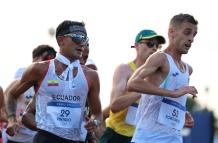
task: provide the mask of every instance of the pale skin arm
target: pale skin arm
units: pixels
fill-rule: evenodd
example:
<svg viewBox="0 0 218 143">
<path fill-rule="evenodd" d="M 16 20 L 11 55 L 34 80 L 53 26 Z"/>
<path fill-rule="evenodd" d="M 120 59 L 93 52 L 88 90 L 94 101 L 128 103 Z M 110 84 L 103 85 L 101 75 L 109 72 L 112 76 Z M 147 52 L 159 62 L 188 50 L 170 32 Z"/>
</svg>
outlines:
<svg viewBox="0 0 218 143">
<path fill-rule="evenodd" d="M 117 67 L 114 73 L 113 80 L 113 84 L 111 94 L 111 98 L 110 105 L 111 111 L 115 113 L 120 111 L 128 107 L 133 103 L 138 100 L 141 96 L 139 93 L 131 92 L 127 92 L 126 88 L 127 82 L 129 78 L 132 73 L 132 71 L 129 67 L 128 65 L 124 64 Z"/>
<path fill-rule="evenodd" d="M 128 90 L 131 91 L 149 94 L 163 96 L 177 98 L 175 97 L 179 97 L 185 94 L 190 94 L 194 96 L 196 96 L 197 92 L 196 88 L 193 86 L 186 86 L 182 87 L 176 91 L 172 91 L 160 88 L 159 89 L 159 84 L 161 83 L 152 83 L 147 80 L 147 78 L 148 78 L 154 74 L 158 74 L 157 73 L 159 69 L 159 72 L 166 70 L 168 68 L 169 71 L 168 63 L 166 57 L 163 53 L 156 53 L 152 55 L 151 55 L 145 63 L 139 68 L 136 71 L 131 77 L 128 82 L 127 85 Z M 167 77 L 166 76 L 168 73 L 168 71 L 164 76 L 163 79 Z"/>
<path fill-rule="evenodd" d="M 109 105 L 103 109 L 103 121 L 104 121 L 109 117 L 110 107 Z"/>
<path fill-rule="evenodd" d="M 8 114 L 8 126 L 6 132 L 11 136 L 15 135 L 17 132 L 19 128 L 19 124 L 17 122 L 15 117 L 17 101 L 16 101 L 19 96 L 20 96 L 27 90 L 31 87 L 38 83 L 38 81 L 40 81 L 42 75 L 40 74 L 45 72 L 43 69 L 47 70 L 46 69 L 46 68 L 42 66 L 40 67 L 38 63 L 35 63 L 33 64 L 27 68 L 22 77 L 21 80 L 17 80 L 17 81 L 13 83 L 13 85 L 8 87 L 8 89 L 6 93 L 6 110 Z M 42 69 L 40 68 L 43 67 Z"/>
</svg>

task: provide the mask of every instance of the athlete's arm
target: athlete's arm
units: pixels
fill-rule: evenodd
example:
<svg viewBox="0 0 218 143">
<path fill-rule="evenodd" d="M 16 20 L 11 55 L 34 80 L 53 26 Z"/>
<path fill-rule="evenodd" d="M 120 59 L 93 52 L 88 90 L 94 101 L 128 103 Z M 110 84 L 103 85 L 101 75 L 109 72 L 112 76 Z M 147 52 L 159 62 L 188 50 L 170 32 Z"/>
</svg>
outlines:
<svg viewBox="0 0 218 143">
<path fill-rule="evenodd" d="M 100 91 L 100 85 L 99 78 L 97 72 L 93 70 L 89 70 L 88 72 L 87 70 L 87 75 L 86 75 L 89 86 L 88 98 L 89 108 L 90 106 L 91 117 L 88 119 L 87 120 L 85 127 L 88 131 L 89 132 L 91 132 L 96 129 L 96 125 L 94 124 L 93 120 L 98 120 L 96 121 L 102 122 L 103 119 L 102 114 L 101 104 L 99 95 Z"/>
<path fill-rule="evenodd" d="M 167 67 L 169 72 L 169 65 L 165 54 L 163 53 L 158 52 L 150 56 L 144 64 L 139 68 L 134 73 L 129 80 L 127 84 L 127 87 L 129 91 L 131 91 L 149 94 L 155 95 L 172 97 L 174 98 L 179 97 L 188 93 L 194 95 L 192 96 L 196 96 L 197 92 L 197 90 L 192 86 L 186 86 L 182 87 L 176 91 L 172 91 L 160 88 L 159 89 L 159 85 L 155 85 L 151 83 L 147 80 L 148 77 L 154 74 L 159 70 L 159 72 L 162 72 L 164 68 L 165 70 Z"/>
<path fill-rule="evenodd" d="M 126 88 L 127 82 L 132 73 L 132 71 L 128 65 L 127 64 L 123 64 L 119 66 L 115 70 L 113 78 L 113 83 L 112 87 L 110 103 L 111 111 L 115 113 L 120 111 L 128 107 L 142 96 L 138 93 L 132 92 L 127 92 Z"/>
<path fill-rule="evenodd" d="M 4 99 L 3 90 L 0 86 L 0 110 L 4 105 Z"/>
<path fill-rule="evenodd" d="M 22 124 L 28 128 L 32 130 L 37 131 L 37 128 L 35 120 L 35 95 L 29 103 L 22 117 Z"/>
<path fill-rule="evenodd" d="M 194 126 L 194 120 L 190 112 L 186 111 L 185 118 L 185 123 L 184 127 L 191 128 Z"/>
<path fill-rule="evenodd" d="M 104 121 L 109 117 L 110 107 L 109 105 L 103 109 L 103 121 Z"/>
<path fill-rule="evenodd" d="M 164 65 L 168 66 L 166 62 L 168 62 L 165 60 L 167 60 L 165 55 L 161 53 L 156 53 L 152 55 L 151 55 L 142 66 L 137 69 L 130 78 L 127 84 L 127 87 L 129 91 L 133 91 L 150 94 L 168 96 L 173 96 L 173 92 L 159 88 L 158 86 L 151 83 L 147 80 L 145 79 L 147 78 L 153 74 L 157 73 L 156 72 L 164 67 Z"/>
<path fill-rule="evenodd" d="M 6 97 L 5 95 L 6 101 L 5 106 L 6 104 L 6 109 L 8 116 L 8 122 L 7 133 L 12 136 L 15 135 L 19 128 L 19 126 L 16 120 L 16 118 L 15 113 L 16 115 L 17 98 L 19 97 L 27 90 L 32 86 L 37 85 L 38 83 L 42 78 L 47 69 L 47 65 L 46 64 L 34 63 L 28 67 L 25 71 L 20 80 L 15 81 L 15 82 L 11 84 L 13 85 L 8 87 L 6 93 L 5 91 Z"/>
<path fill-rule="evenodd" d="M 4 104 L 5 106 L 4 101 L 4 97 L 3 90 L 0 86 L 0 122 L 7 122 L 7 120 L 5 116 L 5 109 Z"/>
</svg>

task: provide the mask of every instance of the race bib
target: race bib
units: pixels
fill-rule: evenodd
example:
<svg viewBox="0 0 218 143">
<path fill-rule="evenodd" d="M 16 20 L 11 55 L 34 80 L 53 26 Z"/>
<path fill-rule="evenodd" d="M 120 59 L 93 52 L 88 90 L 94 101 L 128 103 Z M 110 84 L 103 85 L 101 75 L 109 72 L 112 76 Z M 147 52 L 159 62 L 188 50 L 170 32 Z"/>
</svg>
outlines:
<svg viewBox="0 0 218 143">
<path fill-rule="evenodd" d="M 81 107 L 80 104 L 76 103 L 57 102 L 56 102 L 49 102 L 47 105 L 47 115 L 48 113 L 51 119 L 54 123 L 56 127 L 65 128 L 80 128 L 81 111 Z"/>
<path fill-rule="evenodd" d="M 133 103 L 130 107 L 129 105 L 128 111 L 126 116 L 125 121 L 127 124 L 134 125 L 135 126 L 136 125 L 135 121 L 138 105 L 138 103 Z"/>
<path fill-rule="evenodd" d="M 186 107 L 181 104 L 178 102 L 171 100 L 167 98 L 163 98 L 160 109 L 158 118 L 158 122 L 165 125 L 175 129 L 180 130 L 183 128 L 185 121 L 185 119 Z"/>
</svg>

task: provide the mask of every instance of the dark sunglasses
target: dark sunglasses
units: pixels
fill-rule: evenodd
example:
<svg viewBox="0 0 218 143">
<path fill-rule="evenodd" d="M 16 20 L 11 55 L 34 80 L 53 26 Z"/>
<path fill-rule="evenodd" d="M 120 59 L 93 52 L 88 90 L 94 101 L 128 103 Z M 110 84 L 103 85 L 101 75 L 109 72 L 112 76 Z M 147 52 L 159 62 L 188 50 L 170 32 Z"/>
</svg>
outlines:
<svg viewBox="0 0 218 143">
<path fill-rule="evenodd" d="M 71 37 L 72 41 L 76 43 L 77 44 L 87 43 L 89 39 L 88 38 L 87 36 L 76 34 L 67 34 L 63 36 L 70 37 Z"/>
<path fill-rule="evenodd" d="M 148 48 L 153 48 L 155 45 L 158 49 L 159 45 L 160 44 L 156 41 L 149 41 L 147 42 L 138 42 L 141 44 L 146 44 Z"/>
</svg>

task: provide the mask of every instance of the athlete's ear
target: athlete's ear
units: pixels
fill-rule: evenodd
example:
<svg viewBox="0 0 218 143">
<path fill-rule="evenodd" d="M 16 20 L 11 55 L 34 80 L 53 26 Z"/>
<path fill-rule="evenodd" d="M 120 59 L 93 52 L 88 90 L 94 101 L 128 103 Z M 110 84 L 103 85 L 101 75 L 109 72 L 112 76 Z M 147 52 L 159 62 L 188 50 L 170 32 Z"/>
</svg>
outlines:
<svg viewBox="0 0 218 143">
<path fill-rule="evenodd" d="M 139 43 L 135 43 L 134 47 L 137 51 L 140 45 Z"/>
<path fill-rule="evenodd" d="M 64 45 L 64 36 L 59 36 L 55 39 L 57 39 L 57 42 L 60 47 Z"/>
<path fill-rule="evenodd" d="M 171 39 L 175 38 L 174 37 L 174 31 L 173 27 L 169 27 L 168 32 L 168 37 Z"/>
</svg>

